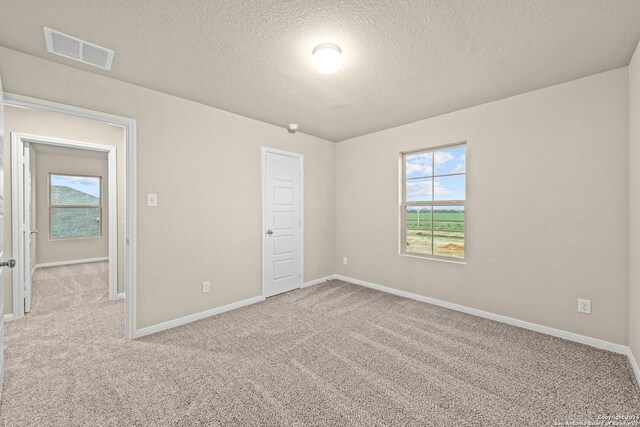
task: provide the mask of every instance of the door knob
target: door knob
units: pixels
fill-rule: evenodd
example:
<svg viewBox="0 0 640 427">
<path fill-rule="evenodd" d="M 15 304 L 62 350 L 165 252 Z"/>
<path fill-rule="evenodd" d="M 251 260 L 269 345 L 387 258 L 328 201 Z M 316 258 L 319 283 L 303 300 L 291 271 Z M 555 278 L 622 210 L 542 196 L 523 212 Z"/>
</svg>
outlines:
<svg viewBox="0 0 640 427">
<path fill-rule="evenodd" d="M 29 234 L 36 234 L 40 231 L 37 229 L 29 232 L 31 233 Z"/>
<path fill-rule="evenodd" d="M 273 230 L 269 229 L 268 231 L 267 229 L 267 234 L 270 235 L 274 234 L 273 233 Z"/>
<path fill-rule="evenodd" d="M 0 262 L 0 267 L 5 267 L 14 268 L 16 264 L 16 262 L 14 259 L 10 259 L 7 261 Z"/>
</svg>

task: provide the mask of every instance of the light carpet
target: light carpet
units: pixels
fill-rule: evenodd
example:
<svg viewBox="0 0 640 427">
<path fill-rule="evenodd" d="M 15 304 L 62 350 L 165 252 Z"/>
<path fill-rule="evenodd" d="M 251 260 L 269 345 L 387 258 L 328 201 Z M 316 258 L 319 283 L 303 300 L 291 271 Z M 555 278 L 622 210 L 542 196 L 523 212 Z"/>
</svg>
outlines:
<svg viewBox="0 0 640 427">
<path fill-rule="evenodd" d="M 338 281 L 334 281 L 270 298 L 266 301 L 133 341 L 124 340 L 124 302 L 107 299 L 107 263 L 38 269 L 34 279 L 33 310 L 26 318 L 6 324 L 6 375 L 0 417 L 5 426 L 145 426 L 302 425 L 540 426 L 567 421 L 596 421 L 603 415 L 640 415 L 640 393 L 626 357 L 538 333 Z"/>
</svg>

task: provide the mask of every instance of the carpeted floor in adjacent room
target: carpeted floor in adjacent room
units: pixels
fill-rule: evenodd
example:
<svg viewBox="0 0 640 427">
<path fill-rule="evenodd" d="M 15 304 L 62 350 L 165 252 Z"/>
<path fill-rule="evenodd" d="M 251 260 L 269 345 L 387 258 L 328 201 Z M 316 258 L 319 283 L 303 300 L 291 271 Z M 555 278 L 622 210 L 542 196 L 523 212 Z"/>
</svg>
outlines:
<svg viewBox="0 0 640 427">
<path fill-rule="evenodd" d="M 26 318 L 6 323 L 6 375 L 0 417 L 5 426 L 202 426 L 225 425 L 362 425 L 504 426 L 551 425 L 555 421 L 595 421 L 602 415 L 640 415 L 640 391 L 624 356 L 338 281 L 334 281 L 270 298 L 266 301 L 134 341 L 123 340 L 124 302 L 107 300 L 107 263 L 37 269 L 34 284 L 33 310 Z"/>
</svg>

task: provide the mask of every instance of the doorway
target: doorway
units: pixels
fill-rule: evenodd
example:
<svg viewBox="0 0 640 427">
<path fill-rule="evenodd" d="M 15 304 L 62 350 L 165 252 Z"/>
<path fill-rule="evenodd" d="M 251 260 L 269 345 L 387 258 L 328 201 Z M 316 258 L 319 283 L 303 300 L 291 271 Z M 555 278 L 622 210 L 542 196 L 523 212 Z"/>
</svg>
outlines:
<svg viewBox="0 0 640 427">
<path fill-rule="evenodd" d="M 78 263 L 104 261 L 104 246 L 108 246 L 108 282 L 109 298 L 113 300 L 118 297 L 118 225 L 117 168 L 116 147 L 70 140 L 11 132 L 12 171 L 12 241 L 17 243 L 17 267 L 13 272 L 13 318 L 20 318 L 31 310 L 32 292 L 32 274 L 35 268 Z M 37 266 L 34 261 L 36 241 L 37 237 L 39 257 Z M 37 187 L 34 178 L 36 169 L 36 154 L 38 161 Z"/>
<path fill-rule="evenodd" d="M 262 148 L 263 182 L 263 229 L 262 237 L 263 259 L 263 296 L 268 297 L 300 288 L 303 283 L 303 155 L 264 147 Z"/>
<path fill-rule="evenodd" d="M 119 126 L 124 128 L 124 143 L 126 154 L 124 163 L 125 186 L 120 192 L 124 197 L 124 223 L 119 224 L 123 232 L 123 266 L 122 279 L 124 292 L 116 293 L 116 297 L 125 298 L 125 337 L 130 339 L 136 337 L 136 294 L 135 283 L 136 207 L 135 201 L 136 195 L 136 121 L 133 119 L 100 112 L 4 92 L 4 104 L 15 107 L 31 109 L 43 112 L 57 113 L 65 116 L 86 119 L 100 123 Z M 19 218 L 17 209 L 21 208 L 19 204 L 12 206 L 12 217 Z M 12 252 L 17 257 L 25 253 L 19 252 L 17 246 Z M 60 143 L 64 145 L 65 141 L 58 141 L 54 139 L 53 143 Z M 12 179 L 15 175 L 17 168 L 12 170 Z M 99 150 L 105 147 L 91 147 Z M 16 149 L 15 153 L 25 153 Z M 16 242 L 20 243 L 21 239 L 16 238 Z M 117 226 L 115 221 L 109 223 Z M 12 228 L 20 227 L 20 223 Z M 112 290 L 110 296 L 114 296 Z M 16 306 L 20 307 L 20 301 Z M 52 138 L 48 138 L 51 143 Z"/>
</svg>

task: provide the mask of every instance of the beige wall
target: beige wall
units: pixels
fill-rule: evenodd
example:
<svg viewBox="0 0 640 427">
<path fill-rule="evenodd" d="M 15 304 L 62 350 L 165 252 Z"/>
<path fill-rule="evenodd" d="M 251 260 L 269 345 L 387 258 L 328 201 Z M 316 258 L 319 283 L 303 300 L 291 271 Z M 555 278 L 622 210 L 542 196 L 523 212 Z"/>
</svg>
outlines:
<svg viewBox="0 0 640 427">
<path fill-rule="evenodd" d="M 629 259 L 629 344 L 636 360 L 640 360 L 640 45 L 639 45 L 628 68 L 629 74 L 629 186 L 630 208 Z"/>
<path fill-rule="evenodd" d="M 45 153 L 39 153 L 36 166 L 37 174 L 36 184 L 37 196 L 37 227 L 39 231 L 37 235 L 37 259 L 40 264 L 107 257 L 109 256 L 108 226 L 109 222 L 108 213 L 108 162 L 106 158 L 85 158 Z M 91 176 L 101 177 L 102 210 L 101 236 L 94 238 L 70 239 L 50 239 L 48 180 L 51 173 Z"/>
<path fill-rule="evenodd" d="M 118 292 L 124 292 L 124 235 L 125 203 L 125 137 L 124 128 L 90 120 L 54 113 L 10 106 L 5 107 L 5 139 L 3 155 L 5 160 L 5 214 L 4 225 L 5 233 L 4 242 L 7 252 L 12 254 L 11 229 L 11 171 L 10 132 L 18 132 L 41 136 L 59 138 L 105 145 L 115 146 L 117 151 L 118 197 Z M 12 274 L 5 274 L 5 309 L 6 313 L 12 313 Z M 36 244 L 47 235 L 41 227 Z M 51 262 L 41 259 L 37 259 L 40 254 L 36 253 L 37 263 Z M 41 215 L 36 219 L 40 222 L 47 219 Z M 0 66 L 0 76 L 3 80 L 3 86 L 5 78 Z M 36 181 L 43 176 L 37 176 Z M 91 258 L 86 256 L 81 259 Z"/>
<path fill-rule="evenodd" d="M 138 128 L 138 189 L 137 308 L 137 327 L 141 328 L 259 295 L 261 291 L 261 145 L 305 154 L 305 214 L 304 277 L 306 281 L 333 274 L 334 230 L 333 218 L 334 196 L 334 144 L 302 133 L 291 135 L 284 129 L 190 101 L 57 64 L 0 47 L 0 73 L 6 91 L 134 118 Z M 158 193 L 158 208 L 146 207 L 146 193 Z M 200 283 L 211 279 L 211 293 L 202 294 Z"/>
<path fill-rule="evenodd" d="M 336 242 L 335 265 L 338 274 L 620 344 L 626 344 L 628 325 L 628 265 L 627 68 L 622 68 L 567 83 L 342 142 L 336 145 Z M 467 141 L 468 198 L 467 203 L 467 265 L 399 256 L 399 152 Z M 577 313 L 577 298 L 591 299 L 593 315 Z M 343 256 L 348 256 L 349 265 L 342 265 Z"/>
<path fill-rule="evenodd" d="M 138 120 L 138 226 L 137 327 L 141 328 L 260 294 L 261 273 L 260 234 L 260 146 L 268 146 L 305 154 L 305 281 L 336 273 L 568 331 L 623 344 L 628 340 L 628 169 L 627 68 L 616 70 L 335 144 L 303 134 L 289 135 L 286 130 L 193 102 L 0 48 L 0 73 L 7 91 L 130 117 Z M 465 140 L 468 145 L 468 264 L 462 265 L 398 256 L 398 156 L 400 152 Z M 592 316 L 576 313 L 578 297 L 592 299 Z M 146 207 L 146 193 L 158 193 L 159 207 Z M 199 288 L 202 280 L 212 280 L 212 293 L 202 295 Z M 349 266 L 342 265 L 342 256 L 349 256 Z"/>
</svg>

